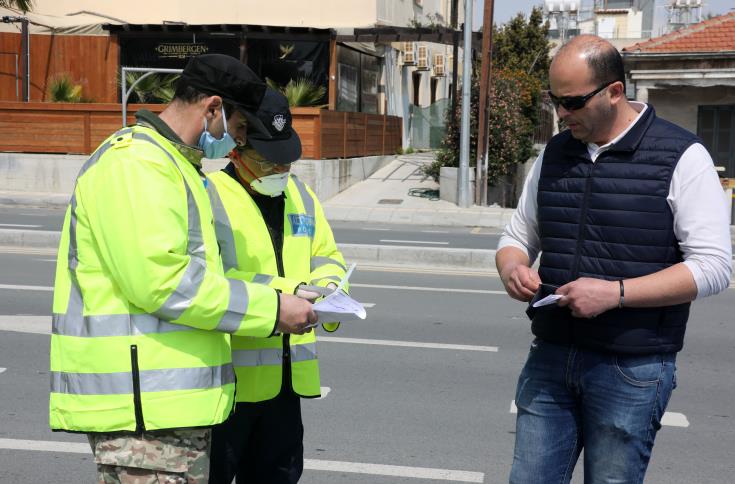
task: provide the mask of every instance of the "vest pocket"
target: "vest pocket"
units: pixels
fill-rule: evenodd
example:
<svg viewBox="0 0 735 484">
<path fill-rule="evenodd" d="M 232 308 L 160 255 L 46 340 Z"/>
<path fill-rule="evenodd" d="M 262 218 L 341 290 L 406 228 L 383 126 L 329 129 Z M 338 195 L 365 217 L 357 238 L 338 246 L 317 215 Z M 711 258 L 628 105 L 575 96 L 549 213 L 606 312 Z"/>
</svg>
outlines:
<svg viewBox="0 0 735 484">
<path fill-rule="evenodd" d="M 130 345 L 131 357 L 131 364 L 132 372 L 133 390 L 134 408 L 136 424 L 136 433 L 141 434 L 145 431 L 145 427 L 143 418 L 140 388 L 140 379 L 139 370 L 137 345 Z"/>
</svg>

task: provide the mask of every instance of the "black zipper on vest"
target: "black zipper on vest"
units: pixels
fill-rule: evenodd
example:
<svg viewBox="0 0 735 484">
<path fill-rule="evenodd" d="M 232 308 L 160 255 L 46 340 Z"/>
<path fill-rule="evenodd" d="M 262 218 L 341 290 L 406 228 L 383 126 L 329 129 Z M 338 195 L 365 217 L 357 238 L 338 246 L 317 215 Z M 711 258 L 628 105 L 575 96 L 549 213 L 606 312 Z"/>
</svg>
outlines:
<svg viewBox="0 0 735 484">
<path fill-rule="evenodd" d="M 130 345 L 131 357 L 132 374 L 133 386 L 133 391 L 134 409 L 136 424 L 136 434 L 142 434 L 145 430 L 145 426 L 143 418 L 141 398 L 139 369 L 137 345 Z"/>
<path fill-rule="evenodd" d="M 592 173 L 595 167 L 595 163 L 593 161 L 588 172 L 586 181 L 580 216 L 579 229 L 575 253 L 575 256 L 570 277 L 570 281 L 574 281 L 578 278 L 579 268 L 581 257 L 582 245 L 585 239 L 586 229 L 586 217 L 592 181 Z"/>
</svg>

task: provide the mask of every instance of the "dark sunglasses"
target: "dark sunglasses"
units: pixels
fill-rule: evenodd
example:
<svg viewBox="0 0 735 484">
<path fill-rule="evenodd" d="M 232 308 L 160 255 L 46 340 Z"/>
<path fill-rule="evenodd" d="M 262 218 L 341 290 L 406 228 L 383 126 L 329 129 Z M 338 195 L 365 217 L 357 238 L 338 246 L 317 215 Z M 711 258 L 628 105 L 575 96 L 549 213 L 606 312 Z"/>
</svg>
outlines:
<svg viewBox="0 0 735 484">
<path fill-rule="evenodd" d="M 595 90 L 585 95 L 577 96 L 566 96 L 558 97 L 552 94 L 549 90 L 548 95 L 556 109 L 560 106 L 569 111 L 579 110 L 584 107 L 591 98 L 612 84 L 619 81 L 617 80 L 613 80 L 599 87 Z"/>
</svg>

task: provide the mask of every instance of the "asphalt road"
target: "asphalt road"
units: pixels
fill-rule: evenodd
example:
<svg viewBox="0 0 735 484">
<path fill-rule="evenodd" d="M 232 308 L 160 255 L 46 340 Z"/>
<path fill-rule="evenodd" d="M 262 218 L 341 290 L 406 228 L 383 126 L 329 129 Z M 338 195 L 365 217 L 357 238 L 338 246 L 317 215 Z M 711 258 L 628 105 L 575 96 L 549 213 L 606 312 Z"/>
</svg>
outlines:
<svg viewBox="0 0 735 484">
<path fill-rule="evenodd" d="M 442 248 L 496 249 L 501 229 L 475 227 L 438 227 L 409 225 L 371 224 L 352 222 L 332 222 L 330 223 L 338 243 L 381 245 L 416 246 Z M 63 223 L 64 211 L 57 209 L 12 208 L 0 207 L 0 229 L 59 231 Z"/>
<path fill-rule="evenodd" d="M 514 416 L 511 412 L 516 378 L 526 356 L 531 336 L 522 305 L 503 296 L 498 278 L 450 272 L 413 272 L 359 269 L 353 276 L 353 295 L 362 302 L 372 304 L 366 321 L 344 323 L 337 333 L 322 337 L 319 346 L 325 399 L 304 401 L 306 471 L 301 482 L 307 484 L 367 483 L 376 484 L 454 482 L 507 483 L 514 441 Z M 53 257 L 47 255 L 0 253 L 0 483 L 81 483 L 94 481 L 94 467 L 82 435 L 50 432 L 47 427 L 49 335 L 29 333 L 32 324 L 8 331 L 20 315 L 48 316 L 52 299 Z M 668 408 L 670 423 L 659 434 L 646 483 L 660 484 L 733 482 L 735 437 L 735 337 L 731 313 L 735 303 L 735 290 L 694 304 L 685 348 L 679 356 L 678 387 Z M 574 483 L 583 482 L 578 468 Z"/>
</svg>

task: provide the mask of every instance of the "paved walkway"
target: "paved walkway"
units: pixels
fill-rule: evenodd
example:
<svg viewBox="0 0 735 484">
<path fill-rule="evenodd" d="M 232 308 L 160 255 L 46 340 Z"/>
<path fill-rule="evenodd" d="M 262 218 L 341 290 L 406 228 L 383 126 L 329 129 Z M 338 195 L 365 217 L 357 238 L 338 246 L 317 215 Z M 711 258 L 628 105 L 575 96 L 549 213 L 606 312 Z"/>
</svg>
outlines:
<svg viewBox="0 0 735 484">
<path fill-rule="evenodd" d="M 435 153 L 427 152 L 400 156 L 365 180 L 356 184 L 323 203 L 327 218 L 332 221 L 350 221 L 380 223 L 452 226 L 504 227 L 513 213 L 513 209 L 506 209 L 498 206 L 461 208 L 452 203 L 443 200 L 415 196 L 419 190 L 435 190 L 438 197 L 439 185 L 421 172 L 421 167 L 427 165 L 433 161 Z"/>
</svg>

